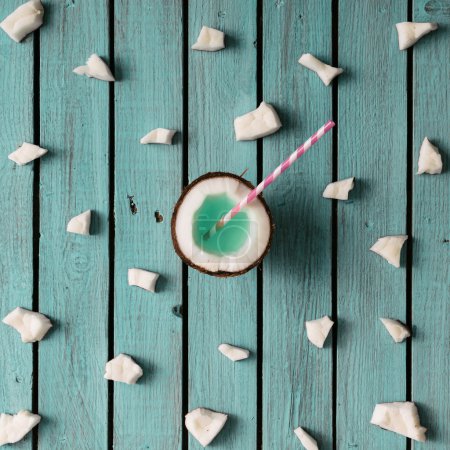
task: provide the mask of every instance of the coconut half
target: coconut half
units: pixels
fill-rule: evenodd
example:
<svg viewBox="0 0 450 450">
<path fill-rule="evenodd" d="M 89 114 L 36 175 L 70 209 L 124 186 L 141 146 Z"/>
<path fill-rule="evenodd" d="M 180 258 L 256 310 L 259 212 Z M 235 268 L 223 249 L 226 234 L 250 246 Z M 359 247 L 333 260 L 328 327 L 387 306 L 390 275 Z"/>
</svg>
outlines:
<svg viewBox="0 0 450 450">
<path fill-rule="evenodd" d="M 203 175 L 186 187 L 176 204 L 173 213 L 171 227 L 173 244 L 176 252 L 185 263 L 199 271 L 211 275 L 221 277 L 237 276 L 245 273 L 260 264 L 270 247 L 274 227 L 269 209 L 261 195 L 245 208 L 213 236 L 208 239 L 203 239 L 212 226 L 238 202 L 255 188 L 250 182 L 233 174 L 221 172 L 215 172 Z"/>
</svg>

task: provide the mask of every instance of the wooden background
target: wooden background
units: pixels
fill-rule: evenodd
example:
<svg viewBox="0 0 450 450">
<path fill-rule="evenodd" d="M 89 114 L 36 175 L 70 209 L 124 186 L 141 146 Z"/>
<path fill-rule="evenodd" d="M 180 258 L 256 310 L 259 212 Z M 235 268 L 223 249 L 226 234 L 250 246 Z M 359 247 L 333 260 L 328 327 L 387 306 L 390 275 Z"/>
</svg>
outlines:
<svg viewBox="0 0 450 450">
<path fill-rule="evenodd" d="M 2 317 L 17 306 L 38 310 L 51 318 L 55 327 L 40 344 L 22 344 L 14 330 L 0 325 L 0 410 L 11 413 L 26 407 L 42 414 L 42 423 L 16 449 L 101 450 L 106 448 L 168 450 L 201 448 L 183 427 L 183 414 L 199 405 L 230 414 L 229 423 L 213 444 L 213 449 L 249 449 L 286 450 L 302 448 L 292 430 L 301 424 L 318 439 L 321 449 L 404 450 L 413 448 L 450 449 L 449 155 L 450 7 L 449 0 L 190 0 L 45 0 L 45 25 L 19 45 L 0 32 L 0 139 L 3 155 L 0 164 L 0 292 Z M 170 238 L 170 214 L 183 186 L 205 172 L 219 170 L 241 173 L 248 167 L 247 178 L 256 183 L 330 117 L 337 121 L 337 128 L 273 185 L 265 194 L 277 226 L 272 249 L 262 268 L 236 279 L 214 279 L 183 267 L 173 250 Z M 418 445 L 368 424 L 376 402 L 415 400 L 430 442 Z M 278 133 L 257 142 L 234 142 L 233 118 L 255 108 L 262 99 L 276 106 L 284 126 Z M 131 354 L 146 373 L 135 387 L 103 380 L 105 361 L 121 351 Z M 409 20 L 439 22 L 440 28 L 406 52 L 399 52 L 394 23 Z M 404 233 L 411 236 L 402 255 L 402 266 L 398 271 L 368 250 L 379 236 Z M 118 80 L 114 85 L 77 76 L 71 72 L 94 51 L 109 62 Z M 420 145 L 425 136 L 440 147 L 445 167 L 441 176 L 415 176 Z M 316 75 L 296 63 L 303 52 L 310 52 L 346 71 L 327 89 Z M 338 322 L 323 351 L 307 342 L 304 321 L 328 314 Z M 226 50 L 213 54 L 190 51 L 203 24 L 226 31 Z M 162 273 L 157 295 L 127 286 L 127 268 L 140 267 Z M 49 148 L 49 155 L 24 167 L 15 166 L 6 156 L 25 140 Z M 320 198 L 327 182 L 355 175 L 357 182 L 350 201 L 337 203 Z M 412 326 L 414 339 L 396 346 L 378 320 L 381 316 L 397 318 Z M 173 146 L 140 146 L 139 138 L 156 126 L 178 129 Z M 65 233 L 69 218 L 87 209 L 95 211 L 90 238 Z M 251 359 L 234 365 L 215 349 L 223 341 L 251 349 Z M 20 4 L 22 0 L 1 0 L 0 15 L 2 19 Z M 133 195 L 139 212 L 131 216 L 127 194 Z M 160 224 L 155 219 L 155 210 L 165 218 Z"/>
</svg>

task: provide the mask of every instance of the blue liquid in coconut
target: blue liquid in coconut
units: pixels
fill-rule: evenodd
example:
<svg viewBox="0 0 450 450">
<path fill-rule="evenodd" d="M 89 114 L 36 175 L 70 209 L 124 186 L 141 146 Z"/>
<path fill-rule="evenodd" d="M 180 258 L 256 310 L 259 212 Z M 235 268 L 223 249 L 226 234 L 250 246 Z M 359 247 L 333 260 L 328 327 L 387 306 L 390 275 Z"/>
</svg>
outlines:
<svg viewBox="0 0 450 450">
<path fill-rule="evenodd" d="M 214 195 L 208 195 L 195 213 L 193 219 L 193 239 L 196 245 L 208 253 L 220 256 L 224 256 L 235 253 L 245 244 L 249 237 L 249 218 L 246 212 L 241 211 L 223 227 L 216 232 L 216 233 L 205 240 L 205 235 L 215 224 L 219 220 L 230 210 L 235 206 L 236 202 L 231 199 L 226 193 Z"/>
</svg>

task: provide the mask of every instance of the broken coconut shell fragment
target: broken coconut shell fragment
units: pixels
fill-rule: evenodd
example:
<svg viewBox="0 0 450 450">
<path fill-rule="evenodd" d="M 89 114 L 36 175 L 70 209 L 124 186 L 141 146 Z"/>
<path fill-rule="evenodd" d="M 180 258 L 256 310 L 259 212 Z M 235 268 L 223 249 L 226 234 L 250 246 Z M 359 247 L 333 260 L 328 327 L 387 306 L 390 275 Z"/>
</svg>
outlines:
<svg viewBox="0 0 450 450">
<path fill-rule="evenodd" d="M 242 275 L 260 264 L 269 250 L 272 238 L 274 226 L 269 208 L 261 195 L 238 214 L 212 237 L 204 239 L 207 233 L 215 223 L 242 199 L 255 188 L 250 182 L 234 174 L 223 172 L 211 172 L 200 177 L 187 186 L 174 207 L 171 224 L 171 229 L 173 244 L 176 252 L 183 261 L 194 269 L 206 274 L 219 277 L 229 277 Z"/>
</svg>

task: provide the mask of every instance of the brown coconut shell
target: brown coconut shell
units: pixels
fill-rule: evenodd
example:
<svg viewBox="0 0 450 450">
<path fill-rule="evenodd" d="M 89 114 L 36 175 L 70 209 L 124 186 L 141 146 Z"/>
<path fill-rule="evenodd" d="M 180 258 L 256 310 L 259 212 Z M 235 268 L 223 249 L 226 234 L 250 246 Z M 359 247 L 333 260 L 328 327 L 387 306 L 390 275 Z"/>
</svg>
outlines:
<svg viewBox="0 0 450 450">
<path fill-rule="evenodd" d="M 175 226 L 178 210 L 188 192 L 200 182 L 210 178 L 225 177 L 234 178 L 251 189 L 255 189 L 255 186 L 247 180 L 234 174 L 225 172 L 209 172 L 196 179 L 185 188 L 175 205 L 171 221 L 171 234 L 174 248 L 179 257 L 189 266 L 205 274 L 222 278 L 239 276 L 244 274 L 256 267 L 261 263 L 269 251 L 272 241 L 273 234 L 275 227 L 270 210 L 261 193 L 258 197 L 265 209 L 270 223 L 270 233 L 268 242 L 266 248 L 261 256 L 249 266 L 242 270 L 237 272 L 219 271 L 214 272 L 197 265 L 186 256 L 181 250 L 178 243 L 175 231 Z"/>
</svg>

